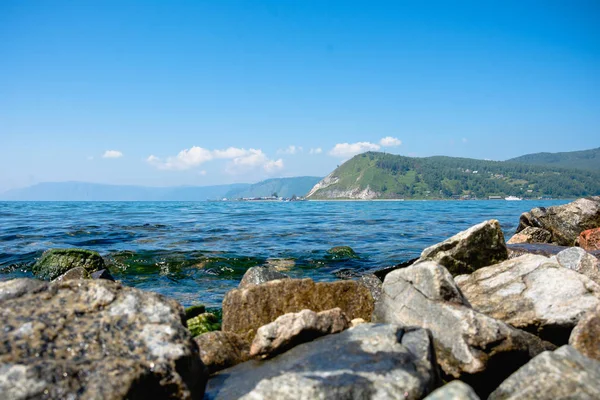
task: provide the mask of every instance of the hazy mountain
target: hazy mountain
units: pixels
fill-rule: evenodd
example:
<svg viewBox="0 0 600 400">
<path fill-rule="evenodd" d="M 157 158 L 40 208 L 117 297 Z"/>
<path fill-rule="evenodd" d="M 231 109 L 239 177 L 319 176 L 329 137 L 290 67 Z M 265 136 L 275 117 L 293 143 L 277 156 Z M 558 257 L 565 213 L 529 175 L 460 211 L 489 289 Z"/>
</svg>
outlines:
<svg viewBox="0 0 600 400">
<path fill-rule="evenodd" d="M 291 197 L 295 195 L 299 197 L 306 195 L 313 186 L 323 178 L 317 177 L 303 176 L 305 177 L 280 178 L 270 179 L 256 183 L 248 187 L 235 189 L 228 192 L 225 197 L 232 199 L 252 197 L 262 197 L 269 196 L 275 193 L 281 197 Z"/>
<path fill-rule="evenodd" d="M 211 199 L 220 199 L 230 190 L 238 190 L 251 185 L 247 184 L 237 184 L 197 187 L 190 186 L 174 187 L 153 187 L 131 186 L 112 185 L 78 182 L 63 182 L 49 183 L 41 183 L 25 188 L 11 190 L 0 195 L 0 200 L 29 201 L 201 201 Z"/>
<path fill-rule="evenodd" d="M 570 152 L 548 153 L 545 152 L 529 154 L 507 160 L 509 162 L 515 162 L 529 164 L 541 165 L 553 167 L 574 168 L 590 170 L 596 171 L 600 171 L 600 148 L 587 150 Z"/>
<path fill-rule="evenodd" d="M 600 173 L 577 169 L 566 169 L 509 162 L 489 161 L 462 158 L 440 157 L 414 158 L 375 152 L 370 152 L 357 155 L 340 166 L 329 175 L 313 187 L 308 195 L 308 199 L 339 199 L 450 198 L 468 195 L 486 199 L 489 195 L 504 196 L 513 195 L 528 197 L 550 196 L 566 198 L 600 194 Z"/>
</svg>

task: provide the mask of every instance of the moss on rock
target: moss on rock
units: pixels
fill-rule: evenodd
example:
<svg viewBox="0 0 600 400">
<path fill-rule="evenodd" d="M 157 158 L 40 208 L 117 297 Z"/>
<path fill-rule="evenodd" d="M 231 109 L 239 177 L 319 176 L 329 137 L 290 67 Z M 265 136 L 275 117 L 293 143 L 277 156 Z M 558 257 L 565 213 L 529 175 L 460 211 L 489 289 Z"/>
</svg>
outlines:
<svg viewBox="0 0 600 400">
<path fill-rule="evenodd" d="M 216 331 L 221 329 L 221 324 L 217 316 L 211 313 L 203 313 L 186 321 L 189 330 L 193 337 L 195 337 L 207 332 Z"/>
<path fill-rule="evenodd" d="M 42 257 L 36 262 L 32 269 L 37 278 L 48 280 L 54 279 L 74 268 L 80 267 L 91 273 L 99 270 L 105 268 L 104 261 L 98 252 L 82 249 L 50 249 L 43 253 Z"/>
</svg>

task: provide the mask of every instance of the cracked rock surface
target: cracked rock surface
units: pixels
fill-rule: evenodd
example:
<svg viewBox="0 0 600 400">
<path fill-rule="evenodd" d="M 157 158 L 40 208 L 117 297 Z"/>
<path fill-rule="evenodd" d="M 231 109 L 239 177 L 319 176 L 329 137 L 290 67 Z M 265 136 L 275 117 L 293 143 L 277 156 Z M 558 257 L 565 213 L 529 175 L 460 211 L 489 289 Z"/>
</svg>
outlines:
<svg viewBox="0 0 600 400">
<path fill-rule="evenodd" d="M 0 333 L 0 394 L 9 399 L 45 398 L 50 399 L 113 399 L 136 398 L 201 399 L 208 373 L 199 358 L 198 349 L 183 324 L 183 308 L 176 302 L 154 293 L 144 292 L 105 280 L 72 280 L 50 283 L 29 279 L 17 279 L 0 283 L 0 319 L 3 323 Z"/>
<path fill-rule="evenodd" d="M 548 400 L 563 399 L 596 400 L 600 398 L 600 362 L 587 358 L 570 346 L 564 346 L 553 352 L 544 352 L 536 357 L 509 377 L 489 396 L 488 400 Z"/>
<path fill-rule="evenodd" d="M 325 336 L 308 343 L 301 344 L 274 358 L 263 361 L 253 360 L 219 372 L 210 379 L 207 388 L 206 399 L 400 399 L 420 399 L 438 386 L 439 380 L 429 333 L 425 329 L 403 327 L 396 325 L 367 323 L 337 334 Z"/>
<path fill-rule="evenodd" d="M 470 384 L 480 395 L 489 393 L 505 378 L 534 356 L 553 346 L 526 332 L 516 329 L 505 323 L 474 310 L 454 282 L 449 272 L 442 266 L 434 262 L 421 262 L 404 269 L 394 271 L 387 275 L 384 282 L 382 295 L 375 307 L 374 318 L 376 322 L 396 323 L 405 326 L 416 326 L 429 329 L 432 334 L 438 362 L 445 374 L 451 377 L 460 379 Z"/>
<path fill-rule="evenodd" d="M 471 304 L 473 308 L 485 314 L 537 335 L 543 339 L 559 345 L 567 343 L 572 330 L 585 313 L 600 304 L 600 286 L 585 276 L 570 269 L 560 266 L 557 262 L 543 256 L 526 255 L 492 266 L 481 269 L 468 276 L 460 276 L 455 278 L 458 285 Z"/>
</svg>

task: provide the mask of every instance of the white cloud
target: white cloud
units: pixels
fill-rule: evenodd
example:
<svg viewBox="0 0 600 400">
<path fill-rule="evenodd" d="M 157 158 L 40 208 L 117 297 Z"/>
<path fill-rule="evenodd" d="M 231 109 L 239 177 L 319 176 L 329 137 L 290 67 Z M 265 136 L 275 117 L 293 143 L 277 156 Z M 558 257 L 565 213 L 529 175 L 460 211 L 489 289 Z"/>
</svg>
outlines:
<svg viewBox="0 0 600 400">
<path fill-rule="evenodd" d="M 213 154 L 215 158 L 230 159 L 238 157 L 241 157 L 247 154 L 249 152 L 245 149 L 241 148 L 230 147 L 225 150 L 215 150 L 214 149 Z"/>
<path fill-rule="evenodd" d="M 291 145 L 284 149 L 278 149 L 277 152 L 279 154 L 289 154 L 291 155 L 302 152 L 303 150 L 304 149 L 300 146 Z"/>
<path fill-rule="evenodd" d="M 401 140 L 400 140 L 394 137 L 389 136 L 382 138 L 380 141 L 380 145 L 384 147 L 394 147 L 399 146 L 402 144 Z"/>
<path fill-rule="evenodd" d="M 272 173 L 282 169 L 283 169 L 284 166 L 283 161 L 280 157 L 280 159 L 276 160 L 277 161 L 271 160 L 264 164 L 263 169 L 268 173 Z"/>
<path fill-rule="evenodd" d="M 102 157 L 105 158 L 118 158 L 123 157 L 123 153 L 119 151 L 115 150 L 106 150 Z"/>
<path fill-rule="evenodd" d="M 155 166 L 160 169 L 167 170 L 186 170 L 200 165 L 205 162 L 212 160 L 214 155 L 208 150 L 197 146 L 180 151 L 176 157 L 168 157 L 164 162 L 159 158 L 153 155 L 152 155 L 147 158 L 147 162 Z"/>
<path fill-rule="evenodd" d="M 319 148 L 311 148 L 309 152 L 309 154 L 321 154 L 322 152 L 322 148 L 318 147 Z"/>
<path fill-rule="evenodd" d="M 382 147 L 374 143 L 366 142 L 351 143 L 353 144 L 345 143 L 340 143 L 336 144 L 329 154 L 336 157 L 347 158 L 351 157 L 358 154 L 368 151 L 377 151 Z"/>
</svg>

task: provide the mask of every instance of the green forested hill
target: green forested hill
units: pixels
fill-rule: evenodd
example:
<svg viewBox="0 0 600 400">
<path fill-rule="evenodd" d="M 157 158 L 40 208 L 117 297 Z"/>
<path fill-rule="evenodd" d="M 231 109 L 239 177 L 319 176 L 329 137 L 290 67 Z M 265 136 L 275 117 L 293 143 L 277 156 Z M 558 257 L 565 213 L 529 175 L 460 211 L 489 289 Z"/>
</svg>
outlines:
<svg viewBox="0 0 600 400">
<path fill-rule="evenodd" d="M 529 154 L 508 160 L 506 162 L 513 162 L 529 164 L 549 166 L 551 167 L 574 168 L 590 170 L 600 172 L 600 148 L 588 150 L 568 152 L 550 153 L 539 153 Z"/>
<path fill-rule="evenodd" d="M 509 162 L 489 161 L 461 158 L 443 157 L 413 158 L 376 152 L 368 152 L 356 156 L 343 164 L 315 186 L 308 195 L 309 199 L 354 198 L 372 199 L 415 198 L 419 199 L 436 198 L 448 198 L 464 196 L 483 198 L 490 196 L 515 196 L 536 198 L 541 196 L 566 198 L 600 194 L 600 173 L 584 170 L 555 168 Z"/>
</svg>

